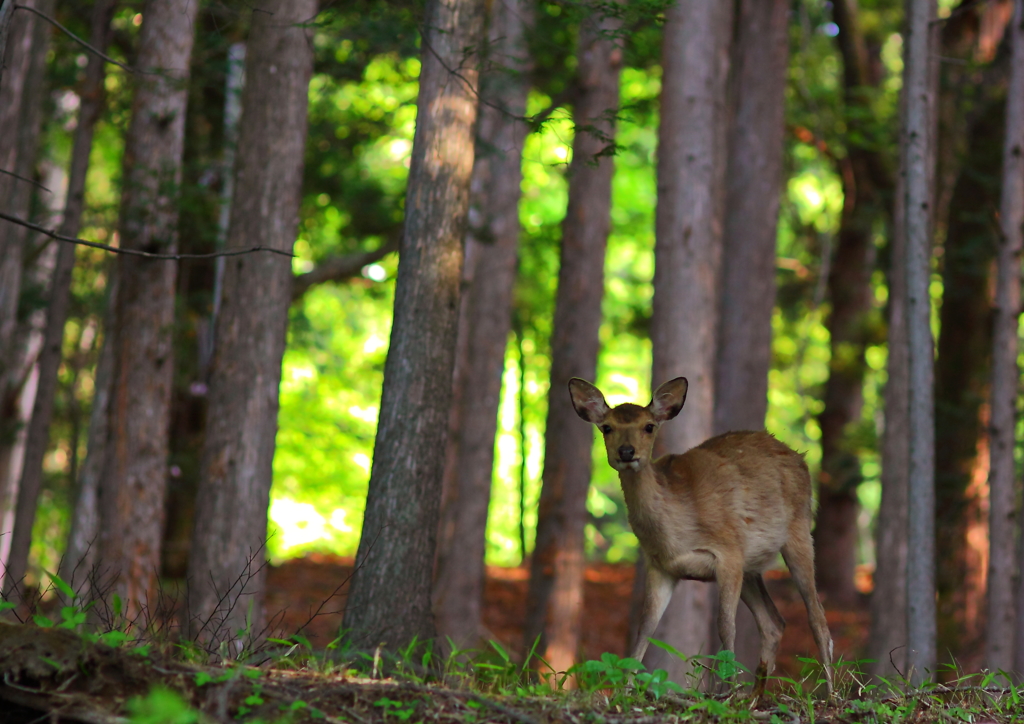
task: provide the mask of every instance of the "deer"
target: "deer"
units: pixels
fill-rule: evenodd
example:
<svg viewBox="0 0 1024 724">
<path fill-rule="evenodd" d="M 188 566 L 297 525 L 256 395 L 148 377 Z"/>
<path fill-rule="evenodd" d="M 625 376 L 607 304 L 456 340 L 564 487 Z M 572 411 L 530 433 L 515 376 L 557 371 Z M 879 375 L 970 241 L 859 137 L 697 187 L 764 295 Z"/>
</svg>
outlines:
<svg viewBox="0 0 1024 724">
<path fill-rule="evenodd" d="M 812 485 L 804 456 L 763 430 L 727 432 L 709 439 L 684 453 L 652 458 L 659 427 L 682 411 L 688 388 L 687 379 L 680 376 L 659 386 L 646 408 L 629 402 L 610 408 L 599 388 L 577 377 L 568 382 L 572 404 L 580 418 L 597 426 L 604 439 L 609 464 L 618 472 L 630 524 L 647 561 L 647 578 L 638 634 L 631 656 L 641 661 L 679 579 L 718 583 L 719 601 L 716 624 L 723 647 L 734 652 L 737 608 L 741 598 L 755 618 L 761 642 L 751 706 L 758 705 L 774 667 L 785 623 L 769 595 L 763 573 L 781 554 L 805 605 L 814 639 L 821 657 L 829 696 L 833 693 L 832 657 L 833 643 L 816 589 L 812 535 Z"/>
</svg>

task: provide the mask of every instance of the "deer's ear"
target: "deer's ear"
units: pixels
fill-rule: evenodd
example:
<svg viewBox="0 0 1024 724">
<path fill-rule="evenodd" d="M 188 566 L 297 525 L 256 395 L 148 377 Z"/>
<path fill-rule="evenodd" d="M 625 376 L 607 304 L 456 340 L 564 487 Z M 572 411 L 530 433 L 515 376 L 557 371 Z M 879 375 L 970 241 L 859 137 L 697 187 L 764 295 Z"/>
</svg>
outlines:
<svg viewBox="0 0 1024 724">
<path fill-rule="evenodd" d="M 609 408 L 602 393 L 591 383 L 579 378 L 572 378 L 569 382 L 569 391 L 575 411 L 585 421 L 597 424 L 608 414 Z"/>
<path fill-rule="evenodd" d="M 670 420 L 678 415 L 684 405 L 688 388 L 688 383 L 685 377 L 678 377 L 663 384 L 656 390 L 648 407 L 655 419 L 662 421 Z"/>
</svg>

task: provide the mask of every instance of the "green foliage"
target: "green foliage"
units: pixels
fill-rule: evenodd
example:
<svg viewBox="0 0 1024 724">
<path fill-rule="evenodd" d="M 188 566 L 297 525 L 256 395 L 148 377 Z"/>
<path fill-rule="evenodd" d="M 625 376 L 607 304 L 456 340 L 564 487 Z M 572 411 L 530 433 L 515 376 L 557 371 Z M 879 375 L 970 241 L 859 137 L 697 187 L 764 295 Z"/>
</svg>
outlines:
<svg viewBox="0 0 1024 724">
<path fill-rule="evenodd" d="M 132 724 L 193 724 L 199 721 L 199 713 L 193 709 L 177 691 L 158 686 L 151 689 L 149 693 L 144 696 L 134 697 L 127 702 L 127 706 Z"/>
</svg>

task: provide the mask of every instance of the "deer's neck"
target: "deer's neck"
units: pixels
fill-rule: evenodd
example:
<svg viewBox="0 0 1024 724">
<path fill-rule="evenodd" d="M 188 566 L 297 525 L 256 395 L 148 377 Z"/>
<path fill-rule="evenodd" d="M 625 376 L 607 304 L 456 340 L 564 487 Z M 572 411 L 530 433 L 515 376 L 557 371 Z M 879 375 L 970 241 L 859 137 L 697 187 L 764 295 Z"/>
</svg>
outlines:
<svg viewBox="0 0 1024 724">
<path fill-rule="evenodd" d="M 658 486 L 658 482 L 654 466 L 650 462 L 637 471 L 627 469 L 619 472 L 620 482 L 627 507 L 631 515 L 642 514 L 654 504 L 653 497 Z"/>
</svg>

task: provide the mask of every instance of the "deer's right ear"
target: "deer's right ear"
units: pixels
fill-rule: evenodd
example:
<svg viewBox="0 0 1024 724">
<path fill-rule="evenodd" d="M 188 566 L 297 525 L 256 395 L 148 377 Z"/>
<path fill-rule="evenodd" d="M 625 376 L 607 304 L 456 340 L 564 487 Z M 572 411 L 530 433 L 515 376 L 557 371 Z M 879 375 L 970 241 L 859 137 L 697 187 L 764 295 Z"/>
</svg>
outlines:
<svg viewBox="0 0 1024 724">
<path fill-rule="evenodd" d="M 688 383 L 685 377 L 678 377 L 663 384 L 655 391 L 652 401 L 648 407 L 655 418 L 660 421 L 670 420 L 678 415 L 684 405 L 688 388 Z"/>
<path fill-rule="evenodd" d="M 569 382 L 569 391 L 575 411 L 583 420 L 596 424 L 602 420 L 610 410 L 603 395 L 597 387 L 581 378 L 572 378 Z"/>
</svg>

